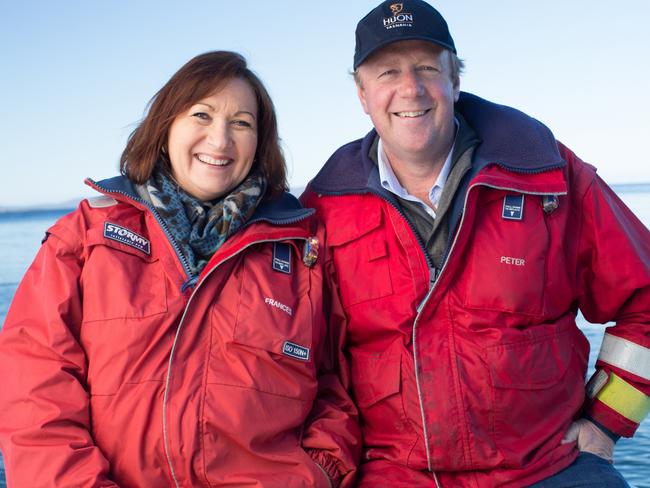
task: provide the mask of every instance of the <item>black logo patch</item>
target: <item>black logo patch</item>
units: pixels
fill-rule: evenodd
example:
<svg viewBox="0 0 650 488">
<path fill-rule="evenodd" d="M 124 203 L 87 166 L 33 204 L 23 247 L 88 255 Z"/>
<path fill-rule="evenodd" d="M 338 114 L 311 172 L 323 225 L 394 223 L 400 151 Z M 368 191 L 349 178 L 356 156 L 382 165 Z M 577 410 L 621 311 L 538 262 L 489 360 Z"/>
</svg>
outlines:
<svg viewBox="0 0 650 488">
<path fill-rule="evenodd" d="M 502 214 L 502 218 L 509 220 L 523 220 L 524 200 L 524 195 L 507 195 L 504 199 Z"/>
<path fill-rule="evenodd" d="M 298 345 L 289 341 L 285 341 L 282 347 L 282 353 L 293 358 L 298 359 L 304 361 L 309 361 L 310 355 L 310 348 Z"/>
<path fill-rule="evenodd" d="M 109 222 L 105 222 L 104 229 L 104 237 L 114 240 L 121 243 L 135 248 L 149 255 L 150 253 L 150 241 L 147 239 L 124 227 Z"/>
<path fill-rule="evenodd" d="M 273 248 L 273 261 L 272 266 L 274 270 L 287 274 L 291 274 L 291 247 L 289 244 L 276 242 Z"/>
</svg>

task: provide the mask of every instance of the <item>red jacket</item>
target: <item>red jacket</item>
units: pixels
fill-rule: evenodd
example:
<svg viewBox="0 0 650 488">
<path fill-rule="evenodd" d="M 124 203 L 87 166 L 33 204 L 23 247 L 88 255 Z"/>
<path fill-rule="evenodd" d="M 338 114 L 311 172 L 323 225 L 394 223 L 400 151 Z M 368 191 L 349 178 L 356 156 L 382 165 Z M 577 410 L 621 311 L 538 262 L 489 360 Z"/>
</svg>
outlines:
<svg viewBox="0 0 650 488">
<path fill-rule="evenodd" d="M 157 218 L 124 178 L 120 177 L 93 185 L 112 198 L 86 201 L 48 230 L 47 238 L 17 291 L 0 335 L 0 370 L 4 376 L 0 405 L 0 437 L 9 487 L 113 486 L 134 487 L 192 486 L 327 487 L 339 483 L 350 486 L 358 457 L 356 410 L 345 391 L 350 379 L 340 350 L 343 333 L 327 323 L 341 323 L 339 309 L 327 296 L 326 250 L 311 214 L 289 195 L 261 206 L 248 224 L 234 235 L 216 252 L 193 287 L 188 285 L 188 274 Z M 311 235 L 321 240 L 318 259 L 312 267 L 303 263 L 303 246 Z"/>
<path fill-rule="evenodd" d="M 482 140 L 474 154 L 472 166 L 453 203 L 447 259 L 431 287 L 426 255 L 394 197 L 380 186 L 376 166 L 367 156 L 377 133 L 339 148 L 303 194 L 304 204 L 316 208 L 327 229 L 329 246 L 347 319 L 353 388 L 360 412 L 365 451 L 360 471 L 360 486 L 434 486 L 457 487 L 526 486 L 560 471 L 577 457 L 575 445 L 559 443 L 571 422 L 582 414 L 589 344 L 574 322 L 578 309 L 592 322 L 618 321 L 606 331 L 611 338 L 629 340 L 639 354 L 650 354 L 650 233 L 595 174 L 595 170 L 556 142 L 547 128 L 521 113 L 463 93 L 457 108 Z M 596 399 L 587 401 L 588 414 L 615 433 L 631 436 L 637 424 Z M 600 361 L 598 367 L 621 378 L 647 400 L 650 379 Z"/>
</svg>

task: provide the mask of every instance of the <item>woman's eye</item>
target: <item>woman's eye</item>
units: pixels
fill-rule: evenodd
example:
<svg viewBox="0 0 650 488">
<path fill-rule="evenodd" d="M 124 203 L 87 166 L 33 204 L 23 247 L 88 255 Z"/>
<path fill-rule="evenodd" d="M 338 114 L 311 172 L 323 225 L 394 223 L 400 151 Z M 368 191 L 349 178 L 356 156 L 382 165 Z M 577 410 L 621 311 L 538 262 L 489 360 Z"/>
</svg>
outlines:
<svg viewBox="0 0 650 488">
<path fill-rule="evenodd" d="M 234 126 L 240 127 L 251 128 L 252 126 L 252 124 L 246 120 L 238 119 L 232 122 Z"/>
<path fill-rule="evenodd" d="M 207 121 L 211 120 L 210 115 L 204 112 L 197 112 L 192 114 L 192 117 L 195 117 L 203 121 Z"/>
</svg>

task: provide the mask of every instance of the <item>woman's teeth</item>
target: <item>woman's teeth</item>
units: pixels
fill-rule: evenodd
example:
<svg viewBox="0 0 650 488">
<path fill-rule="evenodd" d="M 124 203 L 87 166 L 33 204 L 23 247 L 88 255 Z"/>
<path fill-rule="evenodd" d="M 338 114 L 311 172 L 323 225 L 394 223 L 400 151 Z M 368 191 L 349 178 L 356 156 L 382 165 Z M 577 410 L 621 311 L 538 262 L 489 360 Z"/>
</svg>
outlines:
<svg viewBox="0 0 650 488">
<path fill-rule="evenodd" d="M 218 166 L 224 166 L 228 164 L 230 160 L 226 159 L 216 159 L 209 156 L 202 154 L 198 154 L 200 155 L 196 155 L 197 159 L 202 162 L 208 164 Z"/>
</svg>

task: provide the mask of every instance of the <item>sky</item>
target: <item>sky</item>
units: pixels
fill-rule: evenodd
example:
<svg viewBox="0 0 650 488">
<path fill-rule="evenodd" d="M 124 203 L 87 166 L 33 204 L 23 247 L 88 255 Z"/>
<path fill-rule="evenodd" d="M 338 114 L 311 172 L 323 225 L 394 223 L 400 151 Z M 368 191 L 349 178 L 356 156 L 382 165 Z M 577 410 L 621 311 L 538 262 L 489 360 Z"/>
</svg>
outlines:
<svg viewBox="0 0 650 488">
<path fill-rule="evenodd" d="M 78 199 L 94 193 L 82 184 L 85 177 L 100 179 L 118 174 L 118 161 L 128 136 L 142 118 L 149 99 L 191 57 L 210 50 L 232 50 L 242 53 L 266 85 L 275 103 L 292 188 L 304 186 L 338 146 L 363 136 L 372 126 L 358 101 L 351 75 L 355 25 L 378 1 L 332 0 L 327 2 L 239 0 L 235 2 L 195 0 L 191 2 L 106 0 L 18 1 L 0 0 L 0 110 L 0 165 L 0 207 L 41 205 Z M 447 19 L 460 56 L 467 64 L 460 88 L 493 101 L 516 107 L 548 125 L 556 137 L 597 168 L 607 183 L 650 182 L 650 158 L 644 145 L 650 133 L 650 36 L 646 33 L 650 15 L 648 0 L 621 0 L 615 3 L 598 0 L 548 0 L 541 2 L 514 0 L 429 0 Z"/>
</svg>

